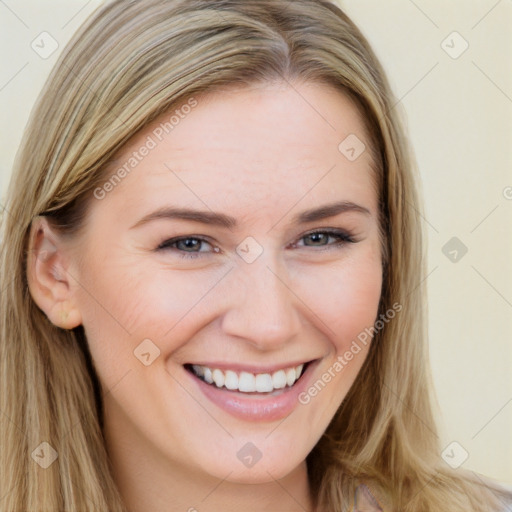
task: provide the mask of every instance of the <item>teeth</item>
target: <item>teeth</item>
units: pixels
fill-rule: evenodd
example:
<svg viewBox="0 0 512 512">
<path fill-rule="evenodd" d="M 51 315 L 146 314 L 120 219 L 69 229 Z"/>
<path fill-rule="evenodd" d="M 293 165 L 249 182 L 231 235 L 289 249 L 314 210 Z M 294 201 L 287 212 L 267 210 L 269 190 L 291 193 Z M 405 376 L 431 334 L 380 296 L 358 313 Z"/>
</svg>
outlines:
<svg viewBox="0 0 512 512">
<path fill-rule="evenodd" d="M 229 370 L 225 372 L 225 380 L 224 384 L 227 389 L 230 390 L 234 390 L 238 389 L 239 381 L 238 375 L 233 371 Z"/>
<path fill-rule="evenodd" d="M 246 392 L 252 392 L 256 391 L 256 385 L 255 381 L 256 381 L 255 375 L 247 372 L 241 372 L 239 376 L 239 383 L 238 385 L 239 391 Z"/>
<path fill-rule="evenodd" d="M 258 374 L 255 379 L 256 389 L 257 392 L 270 392 L 274 390 L 273 385 L 272 376 L 269 374 Z"/>
<path fill-rule="evenodd" d="M 286 374 L 284 370 L 280 370 L 276 372 L 275 372 L 272 377 L 273 388 L 276 389 L 280 389 L 284 388 L 287 384 Z"/>
<path fill-rule="evenodd" d="M 292 386 L 296 379 L 296 373 L 295 368 L 291 368 L 286 371 L 286 378 L 287 384 L 288 386 Z"/>
<path fill-rule="evenodd" d="M 193 370 L 195 374 L 201 377 L 204 375 L 204 367 L 203 367 L 199 365 L 193 365 Z"/>
<path fill-rule="evenodd" d="M 203 377 L 206 382 L 211 384 L 213 381 L 212 373 L 211 369 L 207 368 L 208 367 L 203 367 Z"/>
<path fill-rule="evenodd" d="M 218 369 L 214 369 L 212 373 L 212 377 L 217 387 L 221 387 L 223 386 L 225 381 L 225 377 L 223 373 Z"/>
<path fill-rule="evenodd" d="M 302 373 L 304 364 L 297 365 L 299 366 L 278 370 L 272 374 L 268 373 L 256 374 L 243 371 L 239 373 L 231 370 L 223 371 L 219 369 L 198 365 L 192 365 L 192 369 L 194 374 L 209 384 L 214 384 L 220 388 L 224 387 L 229 390 L 235 390 L 249 393 L 254 392 L 265 393 L 269 393 L 275 390 L 293 386 Z"/>
</svg>

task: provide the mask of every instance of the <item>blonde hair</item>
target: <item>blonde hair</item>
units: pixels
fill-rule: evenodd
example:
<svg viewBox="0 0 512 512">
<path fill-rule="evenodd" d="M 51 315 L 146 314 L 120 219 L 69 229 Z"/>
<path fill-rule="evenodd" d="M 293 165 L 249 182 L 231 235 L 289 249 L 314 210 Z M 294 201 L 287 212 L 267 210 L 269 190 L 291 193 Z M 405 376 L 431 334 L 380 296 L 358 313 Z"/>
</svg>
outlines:
<svg viewBox="0 0 512 512">
<path fill-rule="evenodd" d="M 0 349 L 0 475 L 0 510 L 5 511 L 126 511 L 113 479 L 102 433 L 102 398 L 82 326 L 70 331 L 55 328 L 31 298 L 26 278 L 30 225 L 38 215 L 45 215 L 65 237 L 78 237 L 93 197 L 93 191 L 104 181 L 106 165 L 123 145 L 156 117 L 195 95 L 233 85 L 249 85 L 257 82 L 305 80 L 333 85 L 356 101 L 368 127 L 377 166 L 383 240 L 383 289 L 379 314 L 399 303 L 403 310 L 376 334 L 363 368 L 322 438 L 307 458 L 311 489 L 318 511 L 352 510 L 356 485 L 363 481 L 389 510 L 420 511 L 498 511 L 506 492 L 465 472 L 452 470 L 441 460 L 431 402 L 426 331 L 425 258 L 416 170 L 385 74 L 366 40 L 346 15 L 333 3 L 317 0 L 115 0 L 100 8 L 82 27 L 63 51 L 34 108 L 15 163 L 2 223 Z M 57 461 L 44 470 L 29 455 L 45 440 L 59 453 Z"/>
</svg>

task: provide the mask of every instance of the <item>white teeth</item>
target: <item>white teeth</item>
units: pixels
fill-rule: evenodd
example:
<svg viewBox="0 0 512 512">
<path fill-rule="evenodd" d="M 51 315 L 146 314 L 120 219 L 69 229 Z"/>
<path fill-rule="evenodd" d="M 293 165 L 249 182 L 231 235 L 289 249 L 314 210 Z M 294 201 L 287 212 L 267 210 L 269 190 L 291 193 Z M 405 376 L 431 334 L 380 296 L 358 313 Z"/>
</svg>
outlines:
<svg viewBox="0 0 512 512">
<path fill-rule="evenodd" d="M 238 389 L 239 384 L 239 380 L 238 376 L 234 371 L 228 370 L 225 374 L 225 380 L 224 384 L 227 389 L 229 390 L 233 390 Z"/>
<path fill-rule="evenodd" d="M 211 384 L 212 382 L 213 384 L 212 370 L 207 367 L 203 367 L 204 374 L 203 377 L 206 382 Z"/>
<path fill-rule="evenodd" d="M 271 375 L 267 373 L 268 374 L 258 374 L 256 377 L 256 391 L 259 392 L 269 392 L 273 391 L 273 384 Z"/>
<path fill-rule="evenodd" d="M 284 370 L 280 370 L 276 372 L 275 372 L 272 377 L 272 381 L 274 389 L 281 389 L 285 387 L 287 383 L 286 376 L 286 374 Z"/>
<path fill-rule="evenodd" d="M 255 375 L 247 372 L 241 372 L 239 376 L 239 391 L 246 392 L 252 392 L 256 391 Z"/>
<path fill-rule="evenodd" d="M 198 365 L 192 365 L 193 373 L 209 384 L 213 383 L 220 388 L 224 387 L 229 390 L 236 390 L 249 393 L 254 392 L 265 393 L 269 393 L 275 390 L 293 386 L 302 373 L 305 364 L 297 365 L 299 366 L 278 370 L 272 374 L 268 373 L 255 374 L 243 371 L 239 373 L 231 370 L 223 371 L 219 369 Z"/>
<path fill-rule="evenodd" d="M 217 387 L 222 387 L 224 384 L 225 378 L 223 372 L 218 369 L 214 369 L 212 373 L 212 377 Z"/>
<path fill-rule="evenodd" d="M 292 386 L 296 379 L 296 373 L 295 368 L 291 368 L 287 370 L 286 371 L 286 378 L 287 384 L 288 386 Z"/>
</svg>

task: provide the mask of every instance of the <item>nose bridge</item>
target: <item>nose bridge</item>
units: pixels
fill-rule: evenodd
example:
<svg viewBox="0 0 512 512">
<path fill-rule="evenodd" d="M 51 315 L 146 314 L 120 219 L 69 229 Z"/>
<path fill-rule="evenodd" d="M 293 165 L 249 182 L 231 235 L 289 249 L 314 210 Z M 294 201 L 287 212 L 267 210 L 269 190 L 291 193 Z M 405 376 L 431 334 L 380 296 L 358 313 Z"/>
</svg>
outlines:
<svg viewBox="0 0 512 512">
<path fill-rule="evenodd" d="M 255 345 L 263 348 L 285 343 L 299 332 L 300 325 L 299 316 L 296 306 L 297 298 L 286 283 L 286 270 L 274 270 L 278 265 L 271 265 L 271 259 L 267 257 L 261 257 L 249 264 L 244 261 L 239 262 L 237 268 L 232 274 L 231 279 L 236 283 L 232 286 L 241 287 L 240 293 L 233 294 L 223 320 L 223 329 L 226 334 L 243 338 Z"/>
</svg>

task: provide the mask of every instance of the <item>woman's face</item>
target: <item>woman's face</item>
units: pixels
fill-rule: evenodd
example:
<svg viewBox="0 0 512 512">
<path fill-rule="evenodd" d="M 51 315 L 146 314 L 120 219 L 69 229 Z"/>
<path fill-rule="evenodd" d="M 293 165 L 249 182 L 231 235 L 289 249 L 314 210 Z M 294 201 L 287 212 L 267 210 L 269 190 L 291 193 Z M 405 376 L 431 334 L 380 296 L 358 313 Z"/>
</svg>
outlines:
<svg viewBox="0 0 512 512">
<path fill-rule="evenodd" d="M 128 143 L 110 166 L 111 184 L 96 190 L 83 235 L 73 249 L 76 256 L 68 270 L 73 279 L 73 304 L 78 308 L 103 391 L 105 430 L 109 449 L 118 457 L 127 449 L 134 460 L 148 460 L 156 467 L 178 468 L 231 481 L 256 483 L 285 477 L 300 467 L 332 419 L 364 362 L 370 344 L 360 344 L 357 353 L 352 342 L 376 320 L 382 280 L 377 198 L 367 135 L 355 106 L 346 96 L 324 84 L 295 84 L 251 87 L 199 96 L 180 109 L 165 114 Z"/>
</svg>

